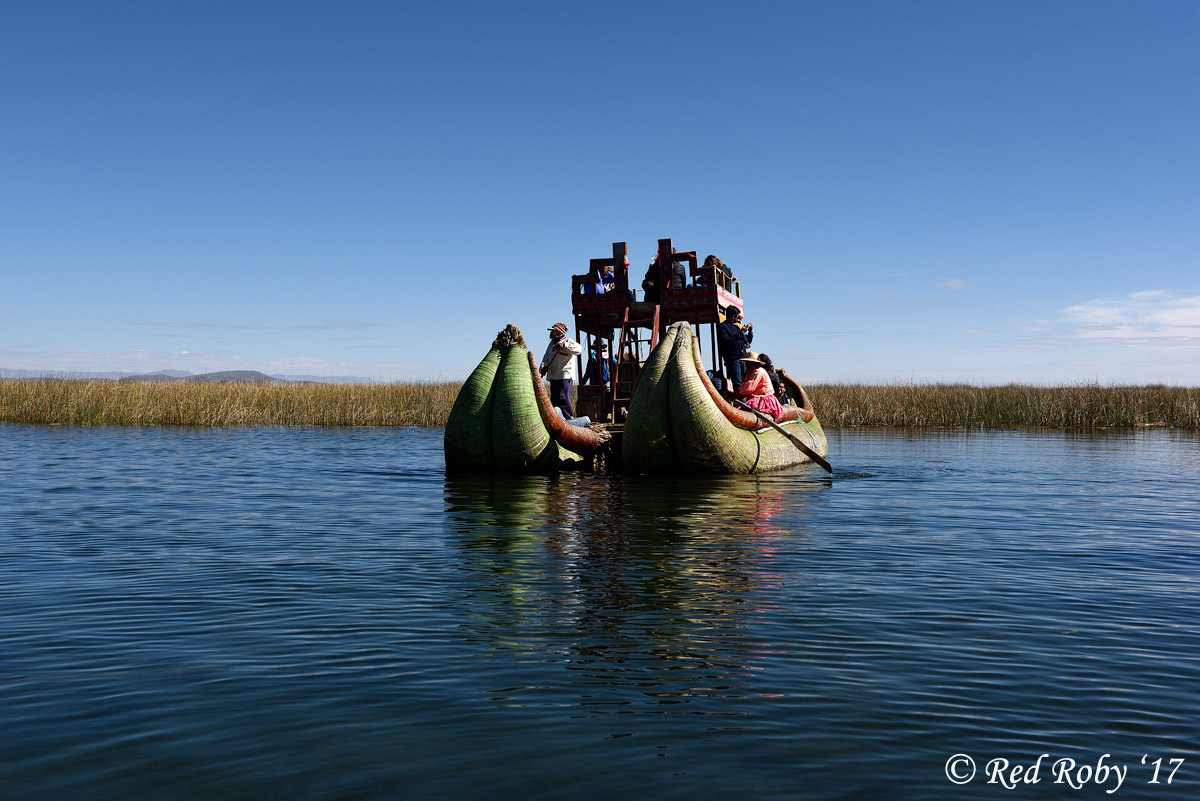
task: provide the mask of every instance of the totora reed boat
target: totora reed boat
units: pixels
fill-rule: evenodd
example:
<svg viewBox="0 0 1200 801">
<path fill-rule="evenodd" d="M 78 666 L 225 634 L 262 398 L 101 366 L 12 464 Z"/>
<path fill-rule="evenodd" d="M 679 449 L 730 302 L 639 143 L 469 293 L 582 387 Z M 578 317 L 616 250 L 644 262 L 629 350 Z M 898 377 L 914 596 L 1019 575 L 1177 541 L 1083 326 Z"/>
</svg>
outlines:
<svg viewBox="0 0 1200 801">
<path fill-rule="evenodd" d="M 736 409 L 718 393 L 703 367 L 698 341 L 686 322 L 673 323 L 644 366 L 630 405 L 623 436 L 622 450 L 625 470 L 636 472 L 667 470 L 716 473 L 759 473 L 786 468 L 811 460 L 781 433 L 750 412 Z M 786 375 L 781 375 L 799 406 L 787 405 L 779 426 L 823 457 L 827 452 L 827 440 L 804 391 Z"/>
<path fill-rule="evenodd" d="M 447 467 L 452 469 L 546 471 L 579 464 L 593 457 L 611 438 L 604 429 L 569 425 L 552 407 L 533 354 L 529 352 L 518 328 L 510 324 L 498 334 L 488 353 L 466 380 L 451 410 L 445 429 L 444 448 Z"/>
<path fill-rule="evenodd" d="M 641 473 L 667 471 L 743 474 L 777 470 L 814 460 L 828 471 L 826 438 L 805 391 L 782 370 L 777 371 L 790 397 L 779 420 L 734 407 L 709 379 L 718 374 L 717 327 L 743 308 L 740 281 L 713 255 L 701 264 L 696 251 L 677 252 L 670 239 L 659 239 L 657 254 L 646 274 L 641 302 L 631 286 L 627 243 L 613 243 L 612 257 L 590 259 L 588 273 L 572 276 L 572 304 L 577 338 L 591 357 L 605 362 L 612 353 L 611 370 L 579 386 L 577 408 L 595 424 L 578 427 L 567 422 L 552 406 L 535 361 L 516 326 L 507 325 L 463 386 L 447 420 L 444 443 L 447 468 L 489 471 L 544 472 L 570 467 L 598 466 Z M 704 368 L 698 332 L 709 325 L 711 373 Z"/>
<path fill-rule="evenodd" d="M 747 411 L 736 409 L 720 395 L 703 368 L 698 340 L 685 322 L 672 324 L 644 364 L 624 425 L 579 427 L 567 423 L 551 406 L 534 359 L 516 326 L 510 325 L 498 335 L 491 349 L 465 382 L 448 417 L 444 441 L 447 468 L 490 471 L 545 472 L 570 467 L 585 467 L 608 449 L 613 432 L 620 437 L 624 470 L 641 473 L 661 471 L 758 474 L 808 462 L 810 458 L 779 432 Z M 790 394 L 800 405 L 786 405 L 779 426 L 823 457 L 827 452 L 827 439 L 804 391 L 786 374 L 782 376 Z"/>
</svg>

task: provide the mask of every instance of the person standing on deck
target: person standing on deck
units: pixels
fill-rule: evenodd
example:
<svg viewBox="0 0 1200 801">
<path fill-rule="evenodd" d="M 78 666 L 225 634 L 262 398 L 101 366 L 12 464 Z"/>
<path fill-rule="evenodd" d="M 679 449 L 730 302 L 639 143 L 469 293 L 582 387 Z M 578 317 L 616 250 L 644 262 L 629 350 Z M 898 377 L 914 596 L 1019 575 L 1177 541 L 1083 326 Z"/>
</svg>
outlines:
<svg viewBox="0 0 1200 801">
<path fill-rule="evenodd" d="M 744 377 L 745 363 L 740 360 L 747 355 L 753 336 L 753 325 L 748 323 L 744 328 L 739 325 L 741 311 L 735 306 L 728 306 L 725 321 L 717 325 L 718 352 L 724 364 L 729 381 L 728 390 L 736 390 L 741 384 Z"/>
<path fill-rule="evenodd" d="M 576 370 L 574 358 L 583 352 L 581 345 L 566 336 L 568 330 L 565 323 L 557 322 L 548 330 L 550 342 L 540 365 L 540 374 L 549 378 L 551 402 L 554 407 L 561 409 L 568 420 L 574 418 L 572 394 Z"/>
</svg>

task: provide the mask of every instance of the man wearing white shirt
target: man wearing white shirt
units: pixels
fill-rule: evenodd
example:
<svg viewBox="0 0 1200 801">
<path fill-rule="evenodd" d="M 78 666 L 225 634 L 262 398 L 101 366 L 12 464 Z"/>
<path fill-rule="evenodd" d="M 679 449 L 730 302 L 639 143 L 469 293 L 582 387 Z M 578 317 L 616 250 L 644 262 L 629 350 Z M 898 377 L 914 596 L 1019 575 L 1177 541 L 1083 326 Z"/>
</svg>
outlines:
<svg viewBox="0 0 1200 801">
<path fill-rule="evenodd" d="M 557 322 L 548 330 L 550 342 L 540 365 L 540 373 L 549 379 L 551 402 L 553 406 L 561 409 L 568 420 L 574 418 L 572 394 L 576 372 L 575 359 L 582 351 L 581 345 L 566 336 L 568 330 L 565 323 Z"/>
</svg>

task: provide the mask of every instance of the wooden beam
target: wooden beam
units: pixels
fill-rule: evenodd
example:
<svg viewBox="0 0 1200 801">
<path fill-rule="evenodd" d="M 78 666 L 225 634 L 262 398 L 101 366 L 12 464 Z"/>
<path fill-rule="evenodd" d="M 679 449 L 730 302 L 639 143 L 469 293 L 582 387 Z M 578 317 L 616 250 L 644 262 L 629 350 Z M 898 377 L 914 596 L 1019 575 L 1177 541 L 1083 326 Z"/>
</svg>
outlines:
<svg viewBox="0 0 1200 801">
<path fill-rule="evenodd" d="M 626 242 L 613 242 L 612 247 L 612 262 L 615 274 L 615 290 L 621 293 L 622 298 L 627 298 L 629 286 L 628 265 L 628 247 Z"/>
</svg>

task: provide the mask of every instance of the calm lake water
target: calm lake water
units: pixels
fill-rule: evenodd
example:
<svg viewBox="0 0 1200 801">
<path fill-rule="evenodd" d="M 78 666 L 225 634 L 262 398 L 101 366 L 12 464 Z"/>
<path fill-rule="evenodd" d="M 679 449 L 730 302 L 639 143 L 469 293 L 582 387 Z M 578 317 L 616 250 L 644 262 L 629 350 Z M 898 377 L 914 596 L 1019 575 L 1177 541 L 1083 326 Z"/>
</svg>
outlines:
<svg viewBox="0 0 1200 801">
<path fill-rule="evenodd" d="M 812 466 L 784 475 L 676 480 L 571 474 L 554 477 L 447 477 L 439 431 L 280 429 L 217 430 L 79 429 L 0 426 L 0 799 L 467 799 L 1198 798 L 1200 783 L 1200 437 L 1161 431 L 1104 434 L 829 432 L 833 480 Z M 1025 765 L 1037 784 L 987 785 L 987 761 Z M 1075 759 L 1070 778 L 1084 787 L 1055 784 L 1052 762 Z"/>
</svg>

